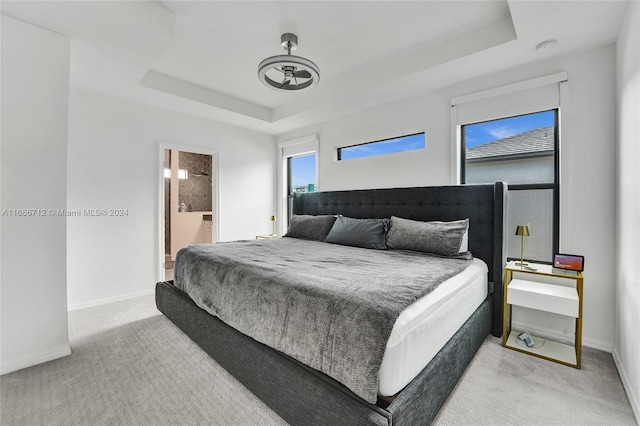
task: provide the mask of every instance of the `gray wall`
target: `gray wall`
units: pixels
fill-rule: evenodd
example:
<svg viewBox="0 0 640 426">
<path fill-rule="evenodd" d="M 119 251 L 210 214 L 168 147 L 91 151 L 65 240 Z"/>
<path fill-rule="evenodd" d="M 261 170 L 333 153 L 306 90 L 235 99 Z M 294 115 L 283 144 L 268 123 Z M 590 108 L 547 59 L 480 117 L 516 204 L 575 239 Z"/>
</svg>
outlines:
<svg viewBox="0 0 640 426">
<path fill-rule="evenodd" d="M 188 170 L 188 179 L 179 179 L 179 203 L 184 202 L 187 206 L 191 206 L 191 211 L 203 211 L 210 212 L 212 208 L 212 181 L 211 177 L 212 169 L 212 159 L 210 155 L 199 154 L 179 151 L 179 168 Z M 208 176 L 202 174 L 206 172 Z"/>
</svg>

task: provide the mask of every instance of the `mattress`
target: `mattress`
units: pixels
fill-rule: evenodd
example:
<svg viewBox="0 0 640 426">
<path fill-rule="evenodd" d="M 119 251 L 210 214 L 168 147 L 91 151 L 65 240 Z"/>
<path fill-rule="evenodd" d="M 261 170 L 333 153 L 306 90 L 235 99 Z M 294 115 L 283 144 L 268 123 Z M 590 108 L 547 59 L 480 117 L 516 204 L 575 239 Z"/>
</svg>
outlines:
<svg viewBox="0 0 640 426">
<path fill-rule="evenodd" d="M 176 258 L 174 285 L 188 295 L 200 307 L 242 333 L 303 363 L 333 378 L 370 403 L 376 403 L 379 387 L 378 374 L 390 335 L 399 316 L 405 309 L 452 277 L 462 272 L 472 263 L 472 259 L 444 258 L 406 250 L 374 250 L 293 238 L 196 245 L 180 250 Z"/>
<path fill-rule="evenodd" d="M 433 291 L 419 299 L 403 311 L 394 324 L 379 371 L 379 386 L 378 393 L 383 396 L 392 396 L 404 388 L 431 360 L 487 297 L 488 289 L 487 277 L 488 267 L 482 260 L 474 258 L 472 264 L 459 274 L 447 280 Z"/>
</svg>

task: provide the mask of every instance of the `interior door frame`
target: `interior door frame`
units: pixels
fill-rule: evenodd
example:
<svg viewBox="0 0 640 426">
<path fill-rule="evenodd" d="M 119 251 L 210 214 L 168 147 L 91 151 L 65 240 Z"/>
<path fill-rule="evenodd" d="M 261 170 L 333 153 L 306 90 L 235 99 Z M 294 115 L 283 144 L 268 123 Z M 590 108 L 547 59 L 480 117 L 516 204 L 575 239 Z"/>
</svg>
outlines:
<svg viewBox="0 0 640 426">
<path fill-rule="evenodd" d="M 157 274 L 156 281 L 164 281 L 165 237 L 164 211 L 165 207 L 164 158 L 164 151 L 167 149 L 206 155 L 210 155 L 212 159 L 212 172 L 211 176 L 212 180 L 212 227 L 213 237 L 212 242 L 218 242 L 220 225 L 219 202 L 219 151 L 202 147 L 183 145 L 167 141 L 161 141 L 158 143 L 157 172 L 157 208 L 156 245 L 157 257 L 156 266 Z"/>
</svg>

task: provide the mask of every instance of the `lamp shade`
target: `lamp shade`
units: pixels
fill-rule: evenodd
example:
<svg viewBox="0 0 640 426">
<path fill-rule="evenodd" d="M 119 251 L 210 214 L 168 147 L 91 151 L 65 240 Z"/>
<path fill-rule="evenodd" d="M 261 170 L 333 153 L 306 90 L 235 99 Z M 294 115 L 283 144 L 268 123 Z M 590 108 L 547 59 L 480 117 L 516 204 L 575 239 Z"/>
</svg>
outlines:
<svg viewBox="0 0 640 426">
<path fill-rule="evenodd" d="M 520 236 L 530 236 L 530 230 L 528 225 L 518 225 L 516 228 L 516 230 L 515 235 Z"/>
</svg>

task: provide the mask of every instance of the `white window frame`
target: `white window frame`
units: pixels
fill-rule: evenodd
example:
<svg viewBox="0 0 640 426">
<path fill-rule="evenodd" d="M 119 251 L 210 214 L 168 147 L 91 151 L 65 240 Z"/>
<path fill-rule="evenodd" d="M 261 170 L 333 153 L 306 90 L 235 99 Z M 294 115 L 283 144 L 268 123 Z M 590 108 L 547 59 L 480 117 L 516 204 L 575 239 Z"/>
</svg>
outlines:
<svg viewBox="0 0 640 426">
<path fill-rule="evenodd" d="M 477 121 L 489 121 L 511 116 L 538 112 L 542 110 L 558 108 L 561 114 L 568 104 L 568 81 L 567 71 L 553 74 L 503 86 L 451 98 L 451 110 L 450 114 L 451 120 L 451 175 L 450 180 L 452 185 L 459 185 L 462 165 L 460 161 L 461 157 L 461 126 L 469 123 L 460 123 L 458 108 L 463 105 L 504 95 L 508 95 L 553 84 L 559 83 L 559 101 L 557 105 L 553 105 L 543 108 L 530 108 L 524 107 L 520 109 L 505 113 L 497 113 L 488 115 Z M 566 126 L 560 125 L 560 141 L 566 138 Z"/>
<path fill-rule="evenodd" d="M 569 85 L 567 71 L 556 73 L 516 83 L 452 98 L 451 103 L 451 184 L 456 185 L 461 184 L 461 170 L 463 166 L 461 151 L 462 126 L 474 121 L 462 119 L 459 109 L 467 104 L 479 101 L 487 101 L 487 105 L 498 106 L 494 109 L 490 107 L 483 110 L 483 115 L 478 121 L 487 121 L 496 120 L 511 116 L 533 113 L 551 109 L 558 109 L 558 123 L 557 160 L 559 166 L 558 189 L 562 195 L 563 168 L 562 163 L 562 141 L 568 140 L 567 126 L 562 125 L 562 118 L 569 106 Z M 536 96 L 538 88 L 542 93 L 544 86 L 558 84 L 557 102 L 543 106 L 534 101 L 530 102 L 524 97 L 522 102 L 518 102 L 518 92 L 528 91 Z M 560 195 L 558 201 L 559 214 L 558 221 L 558 250 L 562 252 L 562 230 L 566 228 L 562 212 L 565 208 L 566 198 Z M 505 102 L 505 99 L 516 100 L 516 102 Z"/>
</svg>

